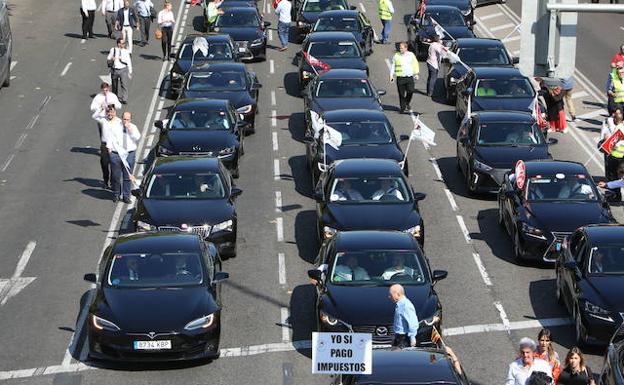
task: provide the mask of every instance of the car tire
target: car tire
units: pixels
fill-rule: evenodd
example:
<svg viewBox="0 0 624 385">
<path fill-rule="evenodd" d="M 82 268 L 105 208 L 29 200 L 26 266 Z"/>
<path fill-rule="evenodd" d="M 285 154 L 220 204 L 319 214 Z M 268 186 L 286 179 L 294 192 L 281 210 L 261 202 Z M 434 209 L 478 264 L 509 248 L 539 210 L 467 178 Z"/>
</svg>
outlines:
<svg viewBox="0 0 624 385">
<path fill-rule="evenodd" d="M 445 95 L 446 93 L 446 100 L 449 105 L 454 105 L 456 102 L 455 98 L 451 93 L 449 88 L 447 86 L 446 90 Z"/>
<path fill-rule="evenodd" d="M 245 151 L 244 140 L 241 140 L 239 145 L 239 152 L 240 156 L 244 155 L 245 153 Z"/>
<path fill-rule="evenodd" d="M 236 167 L 231 173 L 231 174 L 234 179 L 238 179 L 240 175 L 240 169 L 238 163 Z"/>
<path fill-rule="evenodd" d="M 499 200 L 498 207 L 498 223 L 505 231 L 507 234 L 506 228 L 503 211 L 502 206 L 502 205 Z"/>
<path fill-rule="evenodd" d="M 10 85 L 10 72 L 11 60 L 10 58 L 7 65 L 6 76 L 2 84 L 2 87 L 9 87 Z"/>
<path fill-rule="evenodd" d="M 586 332 L 583 327 L 581 320 L 581 318 L 578 307 L 575 307 L 574 312 L 575 334 L 576 345 L 581 348 L 587 346 L 587 339 Z"/>
<path fill-rule="evenodd" d="M 558 272 L 558 267 L 556 267 L 555 270 L 556 271 L 555 294 L 557 301 L 559 304 L 564 305 L 564 302 L 563 297 L 561 291 L 561 287 L 560 276 Z"/>
<path fill-rule="evenodd" d="M 520 243 L 520 239 L 518 230 L 516 229 L 513 234 L 513 249 L 514 259 L 518 262 L 524 262 L 524 257 L 523 257 Z"/>
<path fill-rule="evenodd" d="M 252 119 L 251 124 L 249 128 L 246 132 L 247 135 L 254 134 L 256 132 L 255 127 L 255 115 Z"/>
<path fill-rule="evenodd" d="M 407 159 L 405 159 L 404 167 L 403 171 L 405 176 L 408 177 L 409 177 L 409 163 Z"/>
<path fill-rule="evenodd" d="M 472 174 L 470 166 L 467 165 L 466 169 L 466 173 L 465 177 L 466 183 L 467 192 L 469 196 L 472 196 L 476 194 L 476 187 L 472 182 L 472 177 L 471 179 Z"/>
</svg>

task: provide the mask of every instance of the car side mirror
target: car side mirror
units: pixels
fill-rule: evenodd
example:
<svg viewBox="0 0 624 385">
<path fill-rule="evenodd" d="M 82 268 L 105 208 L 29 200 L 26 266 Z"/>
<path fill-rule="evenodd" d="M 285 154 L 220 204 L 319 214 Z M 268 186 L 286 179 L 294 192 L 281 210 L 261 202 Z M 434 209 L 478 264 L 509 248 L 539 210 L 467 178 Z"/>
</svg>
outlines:
<svg viewBox="0 0 624 385">
<path fill-rule="evenodd" d="M 233 187 L 230 193 L 230 197 L 233 198 L 235 198 L 239 196 L 243 193 L 243 190 L 239 188 L 235 187 Z"/>
<path fill-rule="evenodd" d="M 261 88 L 262 88 L 262 84 L 258 83 L 254 83 L 253 85 L 252 83 L 251 90 L 257 90 Z"/>
<path fill-rule="evenodd" d="M 448 272 L 444 270 L 434 270 L 432 274 L 432 280 L 434 283 L 441 280 L 445 279 L 448 275 Z"/>
<path fill-rule="evenodd" d="M 266 28 L 270 26 L 271 26 L 271 22 L 268 22 L 267 21 L 263 22 L 264 29 L 265 28 Z"/>
<path fill-rule="evenodd" d="M 473 88 L 470 87 L 465 89 L 461 92 L 463 94 L 461 95 L 467 96 L 471 95 L 473 92 Z"/>
<path fill-rule="evenodd" d="M 84 275 L 83 279 L 88 282 L 95 283 L 96 283 L 96 275 L 93 273 L 88 273 Z"/>
<path fill-rule="evenodd" d="M 399 136 L 399 140 L 400 142 L 409 140 L 410 136 L 406 134 L 402 134 Z"/>
<path fill-rule="evenodd" d="M 162 130 L 164 129 L 164 125 L 162 120 L 157 120 L 154 122 L 154 126 Z"/>
<path fill-rule="evenodd" d="M 511 62 L 512 60 L 512 64 L 519 64 L 520 60 L 520 58 L 518 57 L 512 57 Z"/>
<path fill-rule="evenodd" d="M 132 191 L 131 189 L 131 194 L 137 198 L 139 199 L 143 197 L 143 194 L 141 189 L 133 189 Z"/>
<path fill-rule="evenodd" d="M 357 7 L 352 5 L 350 5 L 349 8 L 351 10 L 357 10 Z"/>
<path fill-rule="evenodd" d="M 315 269 L 312 269 L 308 270 L 308 277 L 311 279 L 316 281 L 318 285 L 319 284 L 320 284 L 322 280 L 323 273 L 321 270 Z"/>
<path fill-rule="evenodd" d="M 420 192 L 415 192 L 413 193 L 414 197 L 415 202 L 416 201 L 420 201 L 425 199 L 427 195 L 427 194 Z"/>
<path fill-rule="evenodd" d="M 469 21 L 468 24 L 469 26 L 473 26 L 477 24 L 477 21 L 475 20 L 471 20 L 473 21 Z"/>
<path fill-rule="evenodd" d="M 220 283 L 228 279 L 229 279 L 229 273 L 225 272 L 217 272 L 214 277 L 212 281 L 213 284 Z"/>
<path fill-rule="evenodd" d="M 386 93 L 386 90 L 377 90 L 377 94 L 378 96 L 382 96 L 386 95 L 387 91 Z"/>
</svg>

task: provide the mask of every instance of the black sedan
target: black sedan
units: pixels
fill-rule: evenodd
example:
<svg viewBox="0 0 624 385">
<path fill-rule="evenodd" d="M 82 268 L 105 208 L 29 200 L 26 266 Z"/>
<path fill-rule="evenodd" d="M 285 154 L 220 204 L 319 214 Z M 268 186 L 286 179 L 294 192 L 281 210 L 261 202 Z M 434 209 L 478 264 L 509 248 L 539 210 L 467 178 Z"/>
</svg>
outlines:
<svg viewBox="0 0 624 385">
<path fill-rule="evenodd" d="M 184 75 L 190 70 L 192 66 L 200 66 L 207 63 L 238 61 L 238 52 L 235 50 L 233 42 L 229 35 L 212 33 L 204 34 L 197 34 L 193 33 L 186 36 L 177 52 L 176 59 L 170 71 L 170 78 L 169 89 L 171 94 L 178 94 L 183 82 Z M 208 44 L 208 49 L 205 56 L 201 49 L 193 53 L 193 43 L 196 38 L 202 38 L 206 40 Z"/>
<path fill-rule="evenodd" d="M 606 344 L 622 323 L 624 311 L 624 299 L 621 294 L 624 290 L 624 225 L 590 225 L 576 230 L 569 238 L 556 263 L 557 284 L 556 289 L 557 298 L 566 308 L 574 318 L 577 344 L 593 343 Z"/>
<path fill-rule="evenodd" d="M 236 253 L 237 225 L 237 216 L 233 200 L 243 192 L 234 186 L 231 176 L 217 157 L 186 157 L 174 156 L 165 158 L 157 158 L 147 175 L 143 178 L 143 182 L 139 189 L 132 192 L 138 198 L 135 211 L 132 218 L 136 231 L 164 231 L 197 233 L 203 238 L 216 244 L 221 255 L 225 257 L 234 257 Z"/>
<path fill-rule="evenodd" d="M 423 16 L 416 12 L 409 21 L 408 30 L 408 42 L 410 50 L 414 51 L 419 59 L 427 58 L 429 45 L 433 36 L 436 34 L 435 25 L 432 19 L 446 30 L 446 32 L 440 41 L 449 48 L 454 39 L 463 38 L 471 38 L 475 36 L 472 30 L 472 24 L 466 22 L 462 14 L 459 9 L 453 6 L 442 5 L 436 6 L 428 5 Z"/>
<path fill-rule="evenodd" d="M 340 31 L 349 32 L 353 34 L 359 44 L 361 49 L 366 55 L 370 55 L 373 51 L 374 35 L 372 26 L 368 18 L 362 13 L 355 10 L 336 10 L 332 11 L 326 11 L 321 13 L 311 32 L 321 32 Z"/>
<path fill-rule="evenodd" d="M 170 110 L 165 120 L 155 122 L 155 126 L 161 129 L 159 139 L 151 154 L 158 157 L 176 155 L 211 156 L 218 157 L 231 172 L 236 179 L 239 174 L 239 160 L 244 151 L 242 131 L 249 125 L 242 120 L 227 100 L 205 99 L 184 99 L 178 101 Z"/>
<path fill-rule="evenodd" d="M 292 19 L 295 23 L 295 31 L 298 41 L 302 41 L 309 32 L 318 19 L 322 12 L 332 10 L 346 10 L 351 9 L 345 0 L 294 0 L 291 13 Z"/>
<path fill-rule="evenodd" d="M 452 63 L 448 58 L 443 58 L 440 68 L 441 75 L 444 80 L 447 101 L 454 104 L 456 96 L 456 85 L 459 79 L 466 75 L 470 68 L 475 67 L 513 67 L 519 60 L 519 58 L 510 56 L 502 41 L 497 39 L 479 38 L 462 38 L 456 40 L 451 46 L 449 50 L 457 55 L 463 64 L 456 62 Z"/>
<path fill-rule="evenodd" d="M 334 161 L 346 159 L 372 158 L 393 160 L 398 163 L 405 174 L 409 175 L 408 166 L 403 152 L 399 146 L 393 127 L 383 111 L 358 109 L 333 110 L 322 115 L 326 124 L 341 134 L 342 142 L 338 149 L 324 143 L 322 133 L 314 130 L 315 125 L 310 125 L 306 137 L 306 154 L 307 164 L 312 174 L 314 185 L 320 176 Z M 401 135 L 400 140 L 409 140 L 409 135 Z"/>
<path fill-rule="evenodd" d="M 235 42 L 236 48 L 241 56 L 241 59 L 248 60 L 257 59 L 262 60 L 266 60 L 266 47 L 267 43 L 266 28 L 272 24 L 269 22 L 264 22 L 257 9 L 250 7 L 235 7 L 226 9 L 223 13 L 218 16 L 212 28 L 213 31 L 230 35 Z"/>
<path fill-rule="evenodd" d="M 418 208 L 418 202 L 426 197 L 426 194 L 413 192 L 400 166 L 396 161 L 381 159 L 346 159 L 334 163 L 321 177 L 315 188 L 314 197 L 317 202 L 318 237 L 320 241 L 331 238 L 339 231 L 364 230 L 397 230 L 410 234 L 422 245 L 424 241 L 424 223 Z"/>
<path fill-rule="evenodd" d="M 421 0 L 416 3 L 418 4 L 417 9 L 420 7 L 422 2 L 425 2 L 424 6 L 428 6 L 445 5 L 457 7 L 461 12 L 467 22 L 474 22 L 474 11 L 476 7 L 481 7 L 486 5 L 495 4 L 505 3 L 507 0 Z"/>
<path fill-rule="evenodd" d="M 516 68 L 494 67 L 475 67 L 456 83 L 457 96 L 456 101 L 456 117 L 458 121 L 462 120 L 468 108 L 468 103 L 471 102 L 471 112 L 480 111 L 500 110 L 511 111 L 532 112 L 536 93 L 531 81 Z"/>
<path fill-rule="evenodd" d="M 608 205 L 598 191 L 593 179 L 585 167 L 581 163 L 560 161 L 530 161 L 518 163 L 514 174 L 506 174 L 498 194 L 499 222 L 512 238 L 514 258 L 519 261 L 528 259 L 553 263 L 559 253 L 566 238 L 577 228 L 590 224 L 611 223 L 615 222 Z"/>
<path fill-rule="evenodd" d="M 219 9 L 225 9 L 233 7 L 256 7 L 257 9 L 257 4 L 255 0 L 224 0 L 219 7 Z M 211 0 L 203 0 L 202 3 L 203 24 L 206 31 L 210 30 L 211 24 L 209 21 L 208 11 L 208 7 Z"/>
<path fill-rule="evenodd" d="M 531 160 L 549 159 L 548 145 L 541 131 L 532 115 L 527 113 L 507 111 L 505 112 L 477 112 L 472 114 L 470 119 L 462 122 L 457 135 L 456 149 L 458 166 L 465 176 L 466 183 L 469 193 L 482 192 L 497 192 L 502 182 L 505 174 L 521 159 L 526 161 Z"/>
<path fill-rule="evenodd" d="M 420 322 L 417 337 L 417 344 L 431 344 L 432 324 L 439 329 L 442 317 L 442 307 L 434 288 L 434 284 L 447 276 L 447 272 L 440 270 L 430 271 L 429 262 L 417 241 L 408 234 L 400 232 L 378 231 L 354 231 L 339 233 L 321 247 L 318 258 L 319 267 L 308 272 L 309 276 L 317 282 L 316 330 L 322 332 L 336 332 L 353 330 L 354 332 L 371 333 L 375 344 L 390 344 L 393 338 L 393 324 L 395 304 L 387 298 L 389 287 L 394 284 L 404 285 L 406 295 L 413 304 Z"/>
<path fill-rule="evenodd" d="M 624 325 L 621 325 L 611 339 L 604 357 L 602 368 L 602 372 L 599 378 L 599 385 L 624 385 L 624 368 L 621 364 L 621 358 L 624 354 Z"/>
<path fill-rule="evenodd" d="M 183 99 L 199 98 L 220 99 L 228 100 L 238 113 L 243 116 L 245 122 L 249 123 L 246 132 L 251 133 L 255 131 L 255 117 L 258 111 L 257 104 L 261 85 L 255 73 L 248 70 L 243 63 L 215 63 L 191 69 L 184 78 L 179 97 Z"/>
<path fill-rule="evenodd" d="M 221 312 L 220 283 L 228 278 L 228 274 L 221 271 L 221 263 L 215 245 L 205 243 L 199 236 L 192 234 L 146 233 L 120 235 L 106 251 L 98 268 L 99 274 L 85 274 L 85 280 L 97 284 L 96 293 L 89 306 L 88 323 L 89 358 L 122 361 L 167 361 L 219 357 L 220 322 Z"/>
<path fill-rule="evenodd" d="M 353 69 L 365 71 L 368 76 L 368 68 L 365 57 L 356 40 L 352 33 L 345 32 L 317 32 L 309 34 L 302 46 L 302 50 L 296 54 L 299 62 L 299 84 L 301 89 L 305 88 L 308 82 L 316 76 L 318 72 L 325 72 L 322 66 L 316 65 L 312 67 L 309 60 L 304 53 L 314 58 L 331 67 L 327 69 Z"/>
</svg>

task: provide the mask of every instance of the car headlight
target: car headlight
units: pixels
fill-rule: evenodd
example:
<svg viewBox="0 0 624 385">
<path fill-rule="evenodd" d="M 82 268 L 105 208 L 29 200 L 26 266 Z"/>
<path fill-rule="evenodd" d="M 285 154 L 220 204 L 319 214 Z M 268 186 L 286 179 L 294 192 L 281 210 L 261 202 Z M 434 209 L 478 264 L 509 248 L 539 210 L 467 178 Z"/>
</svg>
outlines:
<svg viewBox="0 0 624 385">
<path fill-rule="evenodd" d="M 142 221 L 137 221 L 136 226 L 136 230 L 139 231 L 152 231 L 156 230 L 156 226 L 153 225 L 149 223 Z"/>
<path fill-rule="evenodd" d="M 264 38 L 261 37 L 261 38 L 256 39 L 250 42 L 250 46 L 253 47 L 261 45 L 264 43 Z"/>
<path fill-rule="evenodd" d="M 398 162 L 399 165 L 402 171 L 403 169 L 404 171 L 405 162 L 406 161 L 402 161 Z"/>
<path fill-rule="evenodd" d="M 167 156 L 168 155 L 174 155 L 174 151 L 171 150 L 166 147 L 159 145 L 158 148 L 158 154 L 161 155 Z"/>
<path fill-rule="evenodd" d="M 456 84 L 458 79 L 454 78 L 455 77 L 450 77 L 449 79 L 449 83 L 452 84 Z"/>
<path fill-rule="evenodd" d="M 308 71 L 304 71 L 306 70 L 302 71 L 302 75 L 303 79 L 307 79 L 313 76 L 313 73 Z"/>
<path fill-rule="evenodd" d="M 609 311 L 603 308 L 588 301 L 585 301 L 584 305 L 584 309 L 588 314 L 589 315 L 602 320 L 609 322 L 613 322 L 613 320 L 610 315 Z"/>
<path fill-rule="evenodd" d="M 232 231 L 233 229 L 233 220 L 230 219 L 230 220 L 225 221 L 217 224 L 213 226 L 213 232 L 222 231 Z"/>
<path fill-rule="evenodd" d="M 318 162 L 317 164 L 319 171 L 324 172 L 327 170 L 327 166 L 323 163 L 322 162 Z"/>
<path fill-rule="evenodd" d="M 418 225 L 414 226 L 403 231 L 410 234 L 416 238 L 420 238 L 422 234 L 422 230 L 421 225 Z"/>
<path fill-rule="evenodd" d="M 185 330 L 190 331 L 191 331 L 203 328 L 205 329 L 209 327 L 213 324 L 214 320 L 214 314 L 210 314 L 210 315 L 205 316 L 192 321 L 187 324 L 184 328 Z"/>
<path fill-rule="evenodd" d="M 320 319 L 323 323 L 328 325 L 330 326 L 334 326 L 338 324 L 338 319 L 322 311 L 320 311 Z"/>
<path fill-rule="evenodd" d="M 219 157 L 227 156 L 233 154 L 235 150 L 235 147 L 227 147 L 219 151 Z"/>
<path fill-rule="evenodd" d="M 484 163 L 481 162 L 475 159 L 473 161 L 473 168 L 480 171 L 487 172 L 491 171 L 493 168 Z"/>
<path fill-rule="evenodd" d="M 546 240 L 546 238 L 543 234 L 543 232 L 541 229 L 531 226 L 526 223 L 522 223 L 522 230 L 526 235 L 543 240 Z"/>
<path fill-rule="evenodd" d="M 324 226 L 323 229 L 323 235 L 325 239 L 331 239 L 337 232 L 337 230 L 333 228 L 328 226 Z"/>
<path fill-rule="evenodd" d="M 97 315 L 92 315 L 91 318 L 92 324 L 96 329 L 101 330 L 113 331 L 117 331 L 121 330 L 117 325 L 112 322 L 100 317 L 96 316 Z"/>
<path fill-rule="evenodd" d="M 171 78 L 174 79 L 179 79 L 183 77 L 183 75 L 175 72 L 171 72 Z"/>
<path fill-rule="evenodd" d="M 302 28 L 307 27 L 309 27 L 309 24 L 305 22 L 301 21 L 298 21 L 297 23 L 298 27 Z"/>
<path fill-rule="evenodd" d="M 461 13 L 465 16 L 467 16 L 471 14 L 472 10 L 473 9 L 469 8 L 465 10 L 461 10 Z"/>
<path fill-rule="evenodd" d="M 249 105 L 246 105 L 236 109 L 238 113 L 246 114 L 251 112 L 253 107 L 250 103 Z"/>
</svg>

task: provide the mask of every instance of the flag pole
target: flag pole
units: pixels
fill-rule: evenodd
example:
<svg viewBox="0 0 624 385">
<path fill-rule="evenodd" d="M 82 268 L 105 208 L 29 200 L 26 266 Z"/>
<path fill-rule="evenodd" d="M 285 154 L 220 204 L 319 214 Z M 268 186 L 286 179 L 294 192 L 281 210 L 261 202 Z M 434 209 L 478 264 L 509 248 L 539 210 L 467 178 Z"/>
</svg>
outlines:
<svg viewBox="0 0 624 385">
<path fill-rule="evenodd" d="M 420 129 L 419 122 L 419 115 L 414 122 L 414 126 L 413 130 L 410 134 L 407 146 L 406 145 L 406 150 L 405 150 L 403 162 L 405 163 L 407 160 L 407 156 L 413 140 L 413 135 L 412 135 L 414 130 Z"/>
<path fill-rule="evenodd" d="M 447 31 L 432 17 L 431 18 L 432 22 L 434 22 L 444 33 L 450 37 L 452 41 L 456 41 L 456 39 Z"/>
<path fill-rule="evenodd" d="M 323 132 L 322 136 L 323 142 L 323 148 L 324 158 L 323 162 L 324 166 L 324 173 L 327 169 L 327 141 L 325 136 L 326 134 L 325 123 L 323 126 Z"/>
</svg>

